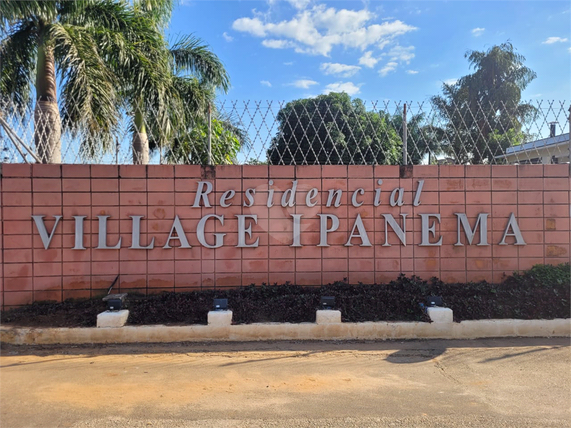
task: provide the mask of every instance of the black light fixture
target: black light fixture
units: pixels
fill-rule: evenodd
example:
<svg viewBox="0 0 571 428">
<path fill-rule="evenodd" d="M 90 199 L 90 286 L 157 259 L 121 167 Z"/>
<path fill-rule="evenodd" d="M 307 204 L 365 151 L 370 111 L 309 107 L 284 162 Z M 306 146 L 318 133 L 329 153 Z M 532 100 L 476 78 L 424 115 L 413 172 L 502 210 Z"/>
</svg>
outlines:
<svg viewBox="0 0 571 428">
<path fill-rule="evenodd" d="M 430 307 L 435 307 L 437 306 L 442 307 L 443 305 L 443 300 L 441 296 L 429 296 L 426 300 L 427 306 Z"/>
<path fill-rule="evenodd" d="M 321 296 L 320 301 L 320 308 L 323 309 L 332 309 L 335 305 L 335 297 L 333 296 Z"/>
<path fill-rule="evenodd" d="M 125 301 L 127 293 L 114 294 L 110 294 L 112 289 L 117 282 L 119 277 L 118 274 L 108 289 L 107 294 L 102 300 L 107 303 L 107 311 L 120 311 L 125 305 Z"/>
<path fill-rule="evenodd" d="M 226 298 L 221 298 L 219 299 L 215 299 L 213 300 L 214 310 L 219 311 L 227 310 L 228 308 L 228 299 Z"/>
<path fill-rule="evenodd" d="M 110 311 L 121 311 L 124 306 L 127 293 L 123 293 L 119 294 L 110 294 L 104 297 L 103 301 L 107 303 L 107 310 Z"/>
</svg>

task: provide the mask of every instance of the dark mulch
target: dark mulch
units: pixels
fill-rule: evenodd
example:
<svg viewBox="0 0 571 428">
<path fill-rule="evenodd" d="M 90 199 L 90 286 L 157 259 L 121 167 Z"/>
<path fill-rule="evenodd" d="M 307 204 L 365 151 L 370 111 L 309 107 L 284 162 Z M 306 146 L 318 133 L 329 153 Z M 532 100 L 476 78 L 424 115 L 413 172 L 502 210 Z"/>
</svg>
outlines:
<svg viewBox="0 0 571 428">
<path fill-rule="evenodd" d="M 214 298 L 228 298 L 235 324 L 259 322 L 314 322 L 320 296 L 336 296 L 336 309 L 341 309 L 343 322 L 384 321 L 429 321 L 421 305 L 429 295 L 442 295 L 445 305 L 453 310 L 455 321 L 478 319 L 499 319 L 503 318 L 536 319 L 571 318 L 570 293 L 570 264 L 563 264 L 558 266 L 538 265 L 528 271 L 508 277 L 500 284 L 492 284 L 485 282 L 461 284 L 444 283 L 435 278 L 428 280 L 403 275 L 387 284 L 368 285 L 364 284 L 352 285 L 340 282 L 319 287 L 303 287 L 291 284 L 252 286 L 229 289 L 214 289 L 183 293 L 168 292 L 154 295 L 129 295 L 127 305 L 130 311 L 129 324 L 134 325 L 156 324 L 205 324 Z M 50 327 L 95 326 L 96 314 L 106 309 L 100 297 L 86 300 L 68 300 L 62 303 L 40 302 L 2 312 L 0 318 L 2 323 L 26 326 Z"/>
</svg>

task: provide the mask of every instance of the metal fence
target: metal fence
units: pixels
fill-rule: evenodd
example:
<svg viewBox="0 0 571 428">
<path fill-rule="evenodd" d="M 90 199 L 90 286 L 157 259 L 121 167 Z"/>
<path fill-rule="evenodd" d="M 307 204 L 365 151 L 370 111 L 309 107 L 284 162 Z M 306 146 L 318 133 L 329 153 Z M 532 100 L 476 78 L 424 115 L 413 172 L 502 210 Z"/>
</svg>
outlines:
<svg viewBox="0 0 571 428">
<path fill-rule="evenodd" d="M 569 102 L 538 100 L 516 105 L 475 103 L 469 105 L 439 104 L 432 99 L 421 102 L 369 101 L 352 100 L 347 96 L 339 94 L 338 98 L 320 97 L 291 102 L 279 101 L 225 101 L 201 110 L 187 106 L 184 112 L 170 112 L 143 106 L 122 108 L 119 117 L 87 121 L 80 111 L 69 111 L 46 100 L 19 108 L 13 100 L 0 99 L 0 155 L 4 163 L 49 162 L 107 164 L 153 163 L 224 164 L 253 164 L 266 163 L 282 165 L 333 164 L 439 164 L 569 163 Z"/>
</svg>

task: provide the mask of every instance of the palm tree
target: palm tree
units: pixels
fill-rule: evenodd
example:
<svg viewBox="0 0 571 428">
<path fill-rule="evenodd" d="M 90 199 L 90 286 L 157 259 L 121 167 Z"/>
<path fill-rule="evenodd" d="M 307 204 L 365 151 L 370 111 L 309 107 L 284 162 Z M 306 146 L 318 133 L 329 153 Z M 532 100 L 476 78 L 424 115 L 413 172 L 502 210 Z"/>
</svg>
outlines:
<svg viewBox="0 0 571 428">
<path fill-rule="evenodd" d="M 133 164 L 148 164 L 150 155 L 149 142 L 154 149 L 175 144 L 180 135 L 188 130 L 189 126 L 205 118 L 208 110 L 214 99 L 216 89 L 227 91 L 229 87 L 229 77 L 219 58 L 198 38 L 191 36 L 182 36 L 169 49 L 165 41 L 159 50 L 152 44 L 142 49 L 150 59 L 151 68 L 161 71 L 155 74 L 161 78 L 150 79 L 145 76 L 133 76 L 133 66 L 124 68 L 122 63 L 114 63 L 113 69 L 120 81 L 122 103 L 131 119 L 130 129 L 132 134 Z M 129 0 L 135 13 L 145 18 L 145 23 L 162 35 L 170 19 L 176 0 Z"/>
<path fill-rule="evenodd" d="M 147 164 L 149 160 L 149 138 L 147 131 L 151 130 L 152 146 L 160 148 L 174 144 L 180 133 L 186 131 L 190 125 L 204 119 L 214 99 L 216 88 L 226 92 L 230 88 L 229 77 L 219 58 L 198 38 L 191 36 L 183 36 L 166 51 L 168 79 L 160 82 L 159 86 L 143 92 L 134 86 L 134 96 L 129 97 L 133 111 L 132 116 L 134 120 L 132 128 L 133 134 L 133 163 Z M 164 93 L 163 97 L 148 97 L 152 93 Z"/>
<path fill-rule="evenodd" d="M 113 141 L 112 136 L 120 115 L 119 102 L 122 96 L 116 88 L 125 88 L 124 81 L 128 69 L 130 82 L 139 89 L 154 88 L 166 77 L 160 73 L 167 68 L 164 55 L 165 44 L 161 33 L 156 30 L 150 15 L 139 13 L 127 3 L 110 0 L 78 0 L 74 1 L 34 0 L 27 1 L 3 0 L 0 4 L 0 28 L 5 36 L 0 42 L 0 57 L 2 61 L 2 73 L 0 77 L 0 97 L 11 97 L 15 107 L 21 114 L 32 101 L 31 94 L 35 86 L 34 138 L 39 158 L 44 163 L 61 163 L 61 127 L 74 131 L 82 130 L 82 151 L 91 157 L 96 151 L 109 149 Z M 158 0 L 141 0 L 147 7 Z M 55 79 L 59 74 L 61 87 L 58 91 Z M 61 96 L 61 115 L 58 106 L 58 95 Z M 31 81 L 35 74 L 35 85 Z"/>
</svg>

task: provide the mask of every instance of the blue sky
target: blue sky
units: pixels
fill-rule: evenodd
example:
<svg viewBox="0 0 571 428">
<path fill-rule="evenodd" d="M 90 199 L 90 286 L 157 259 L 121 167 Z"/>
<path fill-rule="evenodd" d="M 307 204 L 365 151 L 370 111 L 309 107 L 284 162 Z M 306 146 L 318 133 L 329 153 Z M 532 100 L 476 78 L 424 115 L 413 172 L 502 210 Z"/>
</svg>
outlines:
<svg viewBox="0 0 571 428">
<path fill-rule="evenodd" d="M 440 92 L 442 82 L 449 82 L 470 72 L 464 53 L 468 50 L 484 50 L 508 40 L 527 58 L 526 65 L 535 71 L 538 76 L 523 94 L 525 99 L 571 100 L 571 3 L 567 1 L 327 1 L 312 0 L 208 1 L 184 0 L 175 10 L 169 29 L 170 36 L 192 33 L 205 41 L 222 60 L 231 76 L 232 88 L 224 98 L 230 100 L 291 100 L 341 90 L 365 100 L 422 101 Z"/>
</svg>

